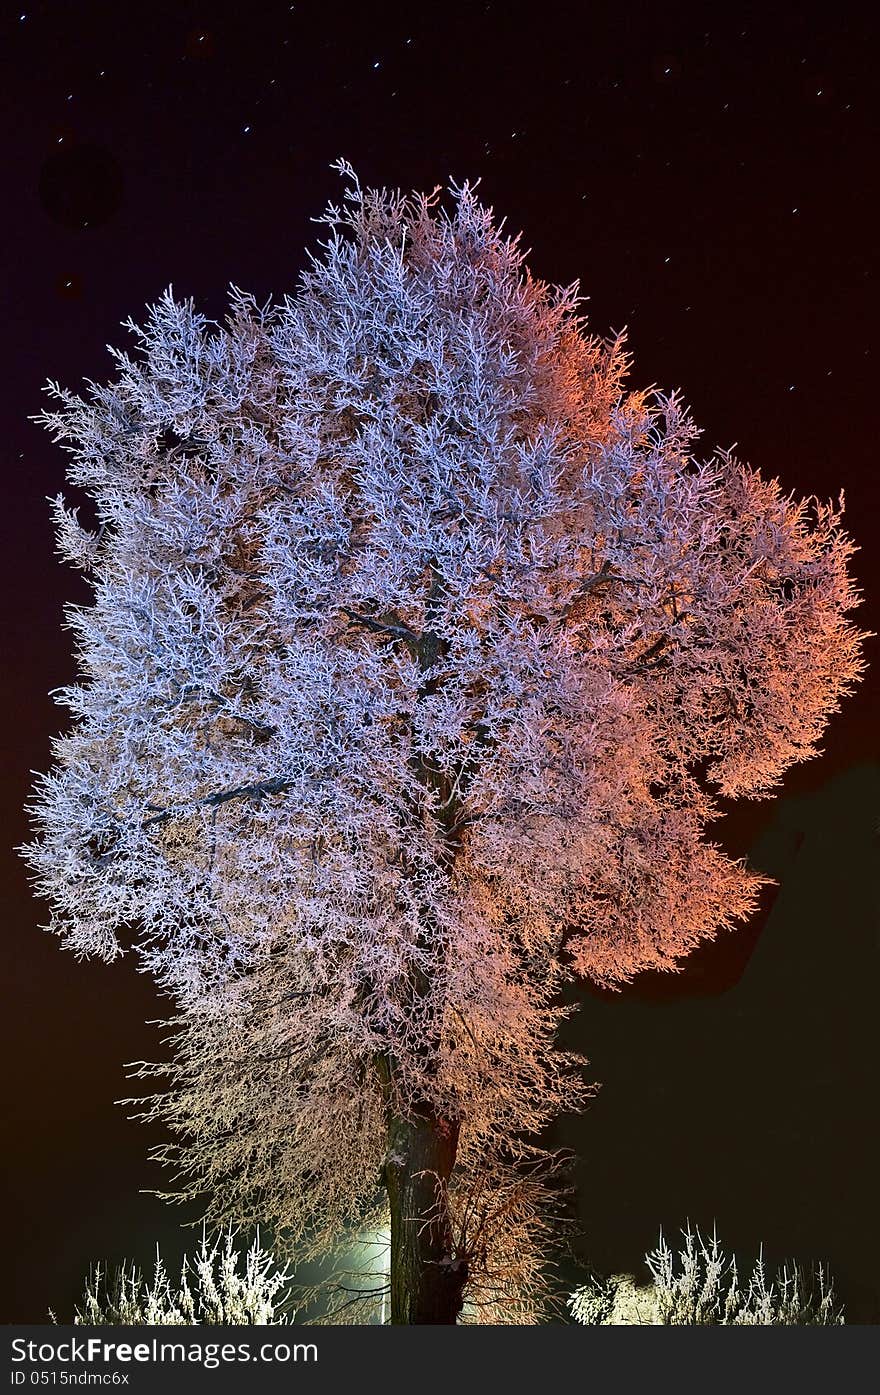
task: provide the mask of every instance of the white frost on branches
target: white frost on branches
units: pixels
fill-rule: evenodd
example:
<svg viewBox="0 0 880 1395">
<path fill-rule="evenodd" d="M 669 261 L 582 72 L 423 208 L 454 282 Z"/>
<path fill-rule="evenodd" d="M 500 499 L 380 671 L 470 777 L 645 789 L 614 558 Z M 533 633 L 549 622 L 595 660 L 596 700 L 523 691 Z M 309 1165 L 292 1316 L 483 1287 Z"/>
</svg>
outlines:
<svg viewBox="0 0 880 1395">
<path fill-rule="evenodd" d="M 179 1283 L 173 1286 L 158 1249 L 152 1280 L 146 1280 L 134 1264 L 124 1262 L 110 1274 L 98 1264 L 89 1276 L 80 1308 L 75 1309 L 74 1325 L 254 1325 L 283 1324 L 293 1319 L 281 1311 L 288 1296 L 289 1269 L 278 1265 L 271 1253 L 263 1249 L 257 1236 L 243 1257 L 235 1247 L 233 1234 L 229 1231 L 222 1241 L 209 1243 L 204 1232 L 196 1256 L 183 1258 Z"/>
<path fill-rule="evenodd" d="M 616 987 L 644 969 L 678 969 L 682 955 L 750 913 L 761 880 L 705 838 L 720 795 L 765 795 L 793 762 L 813 756 L 827 718 L 860 673 L 859 635 L 845 617 L 856 601 L 838 509 L 792 498 L 730 454 L 694 458 L 696 431 L 679 396 L 627 390 L 624 340 L 588 334 L 576 290 L 539 283 L 468 184 L 454 188 L 448 212 L 432 197 L 364 191 L 353 181 L 295 294 L 263 307 L 234 286 L 224 328 L 167 292 L 134 333 L 136 353 L 112 350 L 119 373 L 83 399 L 51 383 L 60 407 L 38 418 L 70 452 L 69 479 L 92 502 L 94 531 L 56 499 L 59 549 L 90 578 L 95 602 L 68 610 L 82 678 L 59 693 L 73 717 L 31 805 L 38 833 L 25 852 L 56 931 L 77 954 L 114 958 L 129 940 L 177 1008 L 172 1089 L 150 1106 L 178 1134 L 184 1190 L 209 1196 L 211 1219 L 285 1227 L 316 1246 L 369 1216 L 384 1159 L 387 1107 L 375 1062 L 391 1063 L 391 1107 L 404 1113 L 419 1102 L 462 1124 L 457 1174 L 464 1196 L 511 1196 L 510 1166 L 536 1155 L 523 1141 L 587 1095 L 574 1061 L 553 1049 L 560 984 L 572 971 Z M 531 1236 L 540 1210 L 518 1193 L 515 1211 Z"/>
<path fill-rule="evenodd" d="M 785 1266 L 773 1276 L 768 1275 L 761 1252 L 746 1283 L 740 1279 L 735 1257 L 724 1254 L 714 1232 L 708 1240 L 688 1226 L 682 1233 L 684 1245 L 677 1257 L 660 1233 L 658 1247 L 644 1258 L 652 1279 L 648 1285 L 639 1285 L 631 1275 L 617 1275 L 606 1281 L 594 1280 L 575 1291 L 568 1302 L 574 1321 L 588 1325 L 838 1325 L 844 1323 L 843 1311 L 836 1299 L 833 1284 L 821 1265 L 810 1275 L 797 1265 Z"/>
</svg>

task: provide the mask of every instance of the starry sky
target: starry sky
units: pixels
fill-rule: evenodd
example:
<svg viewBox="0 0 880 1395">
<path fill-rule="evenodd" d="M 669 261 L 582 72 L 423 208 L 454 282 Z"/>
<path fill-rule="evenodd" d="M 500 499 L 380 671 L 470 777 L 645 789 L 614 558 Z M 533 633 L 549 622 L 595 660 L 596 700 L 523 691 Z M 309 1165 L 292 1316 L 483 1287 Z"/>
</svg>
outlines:
<svg viewBox="0 0 880 1395">
<path fill-rule="evenodd" d="M 105 345 L 128 346 L 121 324 L 169 286 L 221 320 L 230 280 L 263 300 L 289 292 L 321 232 L 311 221 L 341 189 L 330 162 L 345 155 L 365 183 L 417 189 L 479 176 L 483 196 L 523 239 L 535 274 L 559 283 L 580 279 L 595 330 L 628 328 L 635 384 L 681 388 L 711 447 L 729 447 L 797 493 L 845 494 L 866 628 L 880 630 L 875 327 L 878 321 L 876 23 L 853 4 L 538 4 L 516 20 L 512 4 L 142 3 L 55 2 L 0 12 L 4 259 L 2 601 L 4 1008 L 6 1239 L 0 1321 L 45 1321 L 48 1306 L 68 1317 L 90 1260 L 130 1255 L 149 1265 L 157 1238 L 173 1260 L 186 1216 L 144 1193 L 164 1180 L 145 1155 L 158 1134 L 132 1122 L 114 1101 L 131 1091 L 121 1063 L 157 1054 L 160 1001 L 132 964 L 80 964 L 37 928 L 46 917 L 13 850 L 28 834 L 22 806 L 63 716 L 46 695 L 74 675 L 62 604 L 88 598 L 82 581 L 55 560 L 46 497 L 62 488 L 64 454 L 27 416 L 42 410 L 47 377 L 75 390 L 113 371 Z M 661 1223 L 670 1236 L 690 1217 L 746 1256 L 829 1260 L 854 1321 L 880 1322 L 877 1272 L 876 998 L 878 883 L 880 654 L 869 643 L 870 675 L 829 728 L 824 756 L 790 773 L 778 797 L 732 807 L 715 829 L 720 842 L 778 880 L 750 926 L 696 952 L 680 976 L 645 976 L 621 995 L 576 989 L 584 1009 L 569 1033 L 603 1088 L 586 1116 L 559 1124 L 558 1139 L 576 1151 L 582 1258 L 605 1272 L 636 1268 Z"/>
</svg>

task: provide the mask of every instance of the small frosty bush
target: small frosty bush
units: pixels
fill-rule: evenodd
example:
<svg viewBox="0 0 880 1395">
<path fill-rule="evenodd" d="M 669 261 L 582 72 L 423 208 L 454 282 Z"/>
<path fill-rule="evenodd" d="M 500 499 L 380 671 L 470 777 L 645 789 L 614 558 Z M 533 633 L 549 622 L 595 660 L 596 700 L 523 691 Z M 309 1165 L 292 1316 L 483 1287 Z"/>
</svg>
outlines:
<svg viewBox="0 0 880 1395">
<path fill-rule="evenodd" d="M 110 1273 L 99 1264 L 89 1273 L 81 1308 L 75 1308 L 74 1325 L 255 1325 L 284 1324 L 292 1319 L 278 1312 L 288 1295 L 288 1267 L 280 1268 L 272 1254 L 261 1247 L 258 1235 L 245 1254 L 243 1272 L 239 1272 L 242 1255 L 234 1246 L 233 1232 L 228 1232 L 223 1240 L 209 1244 L 204 1233 L 196 1257 L 184 1256 L 178 1286 L 173 1285 L 158 1250 L 152 1281 L 148 1282 L 134 1264 L 125 1262 Z"/>
<path fill-rule="evenodd" d="M 683 1233 L 684 1247 L 677 1256 L 667 1245 L 661 1232 L 657 1248 L 644 1257 L 652 1282 L 640 1286 L 631 1275 L 616 1275 L 607 1280 L 595 1279 L 573 1292 L 568 1305 L 576 1322 L 589 1325 L 838 1325 L 844 1323 L 843 1310 L 836 1302 L 831 1279 L 820 1265 L 808 1274 L 796 1264 L 768 1277 L 761 1252 L 747 1283 L 741 1279 L 734 1256 L 725 1256 L 714 1233 L 708 1241 L 688 1227 Z"/>
</svg>

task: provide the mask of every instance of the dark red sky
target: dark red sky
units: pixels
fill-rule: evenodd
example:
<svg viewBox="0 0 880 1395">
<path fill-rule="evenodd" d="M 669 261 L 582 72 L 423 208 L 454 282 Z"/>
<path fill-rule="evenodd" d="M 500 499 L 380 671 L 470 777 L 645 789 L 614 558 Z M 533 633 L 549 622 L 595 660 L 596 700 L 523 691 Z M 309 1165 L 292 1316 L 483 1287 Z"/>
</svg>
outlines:
<svg viewBox="0 0 880 1395">
<path fill-rule="evenodd" d="M 682 388 L 711 445 L 729 446 L 795 491 L 846 495 L 867 627 L 879 629 L 876 334 L 878 320 L 876 26 L 858 5 L 539 4 L 517 23 L 510 4 L 391 5 L 281 4 L 21 4 L 0 17 L 5 132 L 3 529 L 3 843 L 7 1206 L 0 1320 L 42 1321 L 51 1302 L 64 1317 L 90 1259 L 134 1254 L 147 1262 L 156 1236 L 174 1253 L 179 1214 L 138 1193 L 160 1181 L 144 1157 L 150 1138 L 112 1102 L 127 1091 L 121 1062 L 156 1052 L 145 1020 L 163 1009 L 132 965 L 79 964 L 36 928 L 46 918 L 12 849 L 28 835 L 21 808 L 61 716 L 46 694 L 72 677 L 69 637 L 59 628 L 63 601 L 84 599 L 81 583 L 55 561 L 46 497 L 62 488 L 64 455 L 26 416 L 42 409 L 47 376 L 75 389 L 113 371 L 105 344 L 127 345 L 120 321 L 157 299 L 168 284 L 218 318 L 230 280 L 264 298 L 290 291 L 319 230 L 309 221 L 340 188 L 329 162 L 345 154 L 365 182 L 417 187 L 481 175 L 484 197 L 523 235 L 536 274 L 563 283 L 580 276 L 595 329 L 629 326 L 635 382 Z M 661 1224 L 671 1233 L 689 1215 L 746 1253 L 764 1239 L 770 1259 L 828 1257 L 856 1317 L 877 1321 L 876 1058 L 880 662 L 873 642 L 871 674 L 829 730 L 825 756 L 791 773 L 780 797 L 733 810 L 717 835 L 783 884 L 754 927 L 698 953 L 682 977 L 642 983 L 614 998 L 587 993 L 575 1036 L 604 1087 L 588 1116 L 562 1131 L 578 1150 L 583 1254 L 604 1269 L 633 1267 Z"/>
</svg>

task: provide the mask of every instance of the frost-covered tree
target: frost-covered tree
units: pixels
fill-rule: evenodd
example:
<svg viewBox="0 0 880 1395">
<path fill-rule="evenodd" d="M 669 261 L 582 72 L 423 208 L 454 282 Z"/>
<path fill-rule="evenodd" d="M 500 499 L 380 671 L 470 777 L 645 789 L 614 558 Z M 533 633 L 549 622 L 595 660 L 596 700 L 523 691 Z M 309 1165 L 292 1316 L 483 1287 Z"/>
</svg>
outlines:
<svg viewBox="0 0 880 1395">
<path fill-rule="evenodd" d="M 114 958 L 130 942 L 176 1008 L 173 1082 L 151 1106 L 177 1134 L 182 1194 L 203 1197 L 212 1222 L 267 1222 L 313 1253 L 352 1227 L 391 1220 L 391 1321 L 452 1322 L 460 1312 L 530 1319 L 549 1218 L 541 1197 L 541 1127 L 586 1097 L 575 1062 L 554 1049 L 561 984 L 574 973 L 616 987 L 643 969 L 676 969 L 692 947 L 745 917 L 761 880 L 705 838 L 719 797 L 764 795 L 792 763 L 814 755 L 827 718 L 861 671 L 847 539 L 831 504 L 795 500 L 728 453 L 696 459 L 694 427 L 678 396 L 627 390 L 625 343 L 588 334 L 577 293 L 538 282 L 470 185 L 455 187 L 445 212 L 437 197 L 363 191 L 346 165 L 349 191 L 293 296 L 262 306 L 234 286 L 225 327 L 167 293 L 138 327 L 134 356 L 113 349 L 117 376 L 81 398 L 50 383 L 61 406 L 38 417 L 71 452 L 69 478 L 95 509 L 90 528 L 56 499 L 59 550 L 91 579 L 95 602 L 69 610 L 83 679 L 58 695 L 74 716 L 32 803 L 38 831 L 26 853 L 56 930 L 77 954 Z"/>
</svg>

